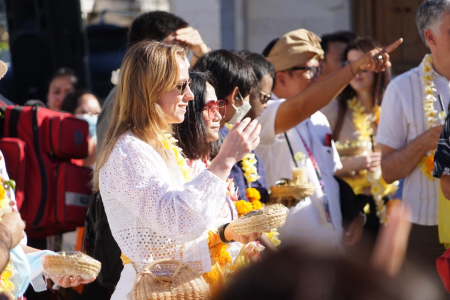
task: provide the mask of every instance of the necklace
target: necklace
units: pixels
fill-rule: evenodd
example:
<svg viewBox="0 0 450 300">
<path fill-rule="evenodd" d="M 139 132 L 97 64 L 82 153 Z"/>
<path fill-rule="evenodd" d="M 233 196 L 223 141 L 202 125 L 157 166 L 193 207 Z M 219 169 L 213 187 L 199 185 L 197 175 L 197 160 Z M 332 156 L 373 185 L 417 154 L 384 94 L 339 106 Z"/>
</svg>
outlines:
<svg viewBox="0 0 450 300">
<path fill-rule="evenodd" d="M 163 146 L 168 152 L 170 149 L 174 153 L 176 161 L 184 178 L 186 183 L 192 179 L 192 168 L 187 164 L 187 160 L 183 157 L 182 153 L 182 149 L 175 144 L 178 142 L 171 134 L 164 132 L 164 137 L 161 141 L 163 145 Z"/>
<path fill-rule="evenodd" d="M 347 106 L 353 113 L 353 123 L 359 135 L 358 137 L 358 141 L 363 142 L 370 143 L 373 135 L 373 130 L 371 125 L 373 121 L 377 124 L 378 117 L 381 110 L 379 106 L 375 106 L 373 110 L 375 114 L 367 114 L 365 109 L 355 96 L 353 99 L 347 101 Z M 385 224 L 387 222 L 386 211 L 386 206 L 382 196 L 388 192 L 389 184 L 388 186 L 381 177 L 381 171 L 375 172 L 367 172 L 366 178 L 370 186 L 370 192 L 373 196 L 376 207 L 376 214 L 379 219 L 381 224 Z"/>
<path fill-rule="evenodd" d="M 438 100 L 435 95 L 437 91 L 434 82 L 434 72 L 432 66 L 432 54 L 426 54 L 422 62 L 423 68 L 423 86 L 424 94 L 423 105 L 424 113 L 426 118 L 426 122 L 427 130 L 432 128 L 437 125 L 437 117 L 436 119 L 437 112 L 434 107 L 434 103 Z M 428 151 L 424 157 L 420 160 L 417 166 L 421 169 L 422 172 L 430 181 L 434 181 L 434 176 L 433 178 L 432 173 L 434 166 L 434 155 L 435 151 Z"/>
</svg>

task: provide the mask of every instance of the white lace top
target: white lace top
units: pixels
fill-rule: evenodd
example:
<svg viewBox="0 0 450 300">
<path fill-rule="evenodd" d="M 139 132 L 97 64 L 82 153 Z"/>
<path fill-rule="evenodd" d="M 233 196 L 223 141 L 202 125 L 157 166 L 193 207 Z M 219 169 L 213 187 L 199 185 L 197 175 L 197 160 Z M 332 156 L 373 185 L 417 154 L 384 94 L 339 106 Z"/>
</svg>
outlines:
<svg viewBox="0 0 450 300">
<path fill-rule="evenodd" d="M 173 154 L 169 149 L 169 168 L 160 155 L 149 145 L 130 133 L 126 133 L 119 139 L 106 163 L 101 169 L 99 178 L 100 190 L 112 233 L 122 252 L 135 264 L 137 271 L 141 270 L 145 265 L 152 261 L 165 258 L 180 259 L 184 261 L 191 261 L 194 267 L 201 272 L 208 271 L 209 252 L 206 242 L 207 229 L 211 228 L 222 207 L 226 195 L 227 183 L 207 170 L 203 171 L 190 182 L 185 183 Z"/>
</svg>

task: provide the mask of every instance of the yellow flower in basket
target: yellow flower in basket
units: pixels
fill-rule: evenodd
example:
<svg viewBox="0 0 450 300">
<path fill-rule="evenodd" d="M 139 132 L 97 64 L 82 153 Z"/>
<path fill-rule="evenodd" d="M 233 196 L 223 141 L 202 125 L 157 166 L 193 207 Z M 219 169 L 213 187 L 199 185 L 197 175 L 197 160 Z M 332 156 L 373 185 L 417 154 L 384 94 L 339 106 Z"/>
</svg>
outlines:
<svg viewBox="0 0 450 300">
<path fill-rule="evenodd" d="M 260 192 L 255 188 L 247 188 L 246 191 L 246 196 L 249 201 L 252 202 L 256 200 L 260 200 L 261 198 Z"/>
<path fill-rule="evenodd" d="M 257 210 L 262 208 L 263 207 L 262 203 L 258 200 L 255 200 L 251 202 L 252 206 L 253 206 L 253 210 Z"/>
<path fill-rule="evenodd" d="M 233 203 L 235 204 L 239 217 L 240 217 L 245 214 L 253 210 L 253 206 L 252 203 L 248 202 L 244 200 L 240 200 Z"/>
</svg>

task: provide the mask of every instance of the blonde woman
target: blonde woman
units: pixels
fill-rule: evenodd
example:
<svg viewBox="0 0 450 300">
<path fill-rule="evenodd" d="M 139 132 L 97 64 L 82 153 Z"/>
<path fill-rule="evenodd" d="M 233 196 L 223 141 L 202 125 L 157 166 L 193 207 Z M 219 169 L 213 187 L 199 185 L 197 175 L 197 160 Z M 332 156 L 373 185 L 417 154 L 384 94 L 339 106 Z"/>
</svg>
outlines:
<svg viewBox="0 0 450 300">
<path fill-rule="evenodd" d="M 190 178 L 191 172 L 171 137 L 172 125 L 183 122 L 188 102 L 193 99 L 184 50 L 178 46 L 153 42 L 139 42 L 129 49 L 122 64 L 113 113 L 106 139 L 98 158 L 94 178 L 94 188 L 100 189 L 112 233 L 123 254 L 124 268 L 112 299 L 123 299 L 131 290 L 136 273 L 152 261 L 167 258 L 179 259 L 188 263 L 201 273 L 210 271 L 211 266 L 205 232 L 211 228 L 226 198 L 227 178 L 233 165 L 259 144 L 260 125 L 256 121 L 244 120 L 231 131 L 216 158 L 207 169 L 194 178 Z M 256 239 L 259 235 L 239 236 L 225 223 L 218 228 L 224 242 L 235 240 L 244 243 Z"/>
</svg>

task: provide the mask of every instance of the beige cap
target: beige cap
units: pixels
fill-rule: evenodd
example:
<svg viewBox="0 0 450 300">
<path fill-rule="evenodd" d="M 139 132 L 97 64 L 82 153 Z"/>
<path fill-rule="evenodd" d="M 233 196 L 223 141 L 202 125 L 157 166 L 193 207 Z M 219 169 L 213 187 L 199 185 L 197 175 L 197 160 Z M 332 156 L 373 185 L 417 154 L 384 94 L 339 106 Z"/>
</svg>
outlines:
<svg viewBox="0 0 450 300">
<path fill-rule="evenodd" d="M 321 39 L 313 33 L 304 29 L 299 29 L 285 34 L 274 45 L 267 57 L 267 60 L 273 64 L 276 72 L 279 71 L 286 70 L 295 66 L 305 63 L 316 56 L 323 58 L 324 53 L 320 45 Z"/>
</svg>

